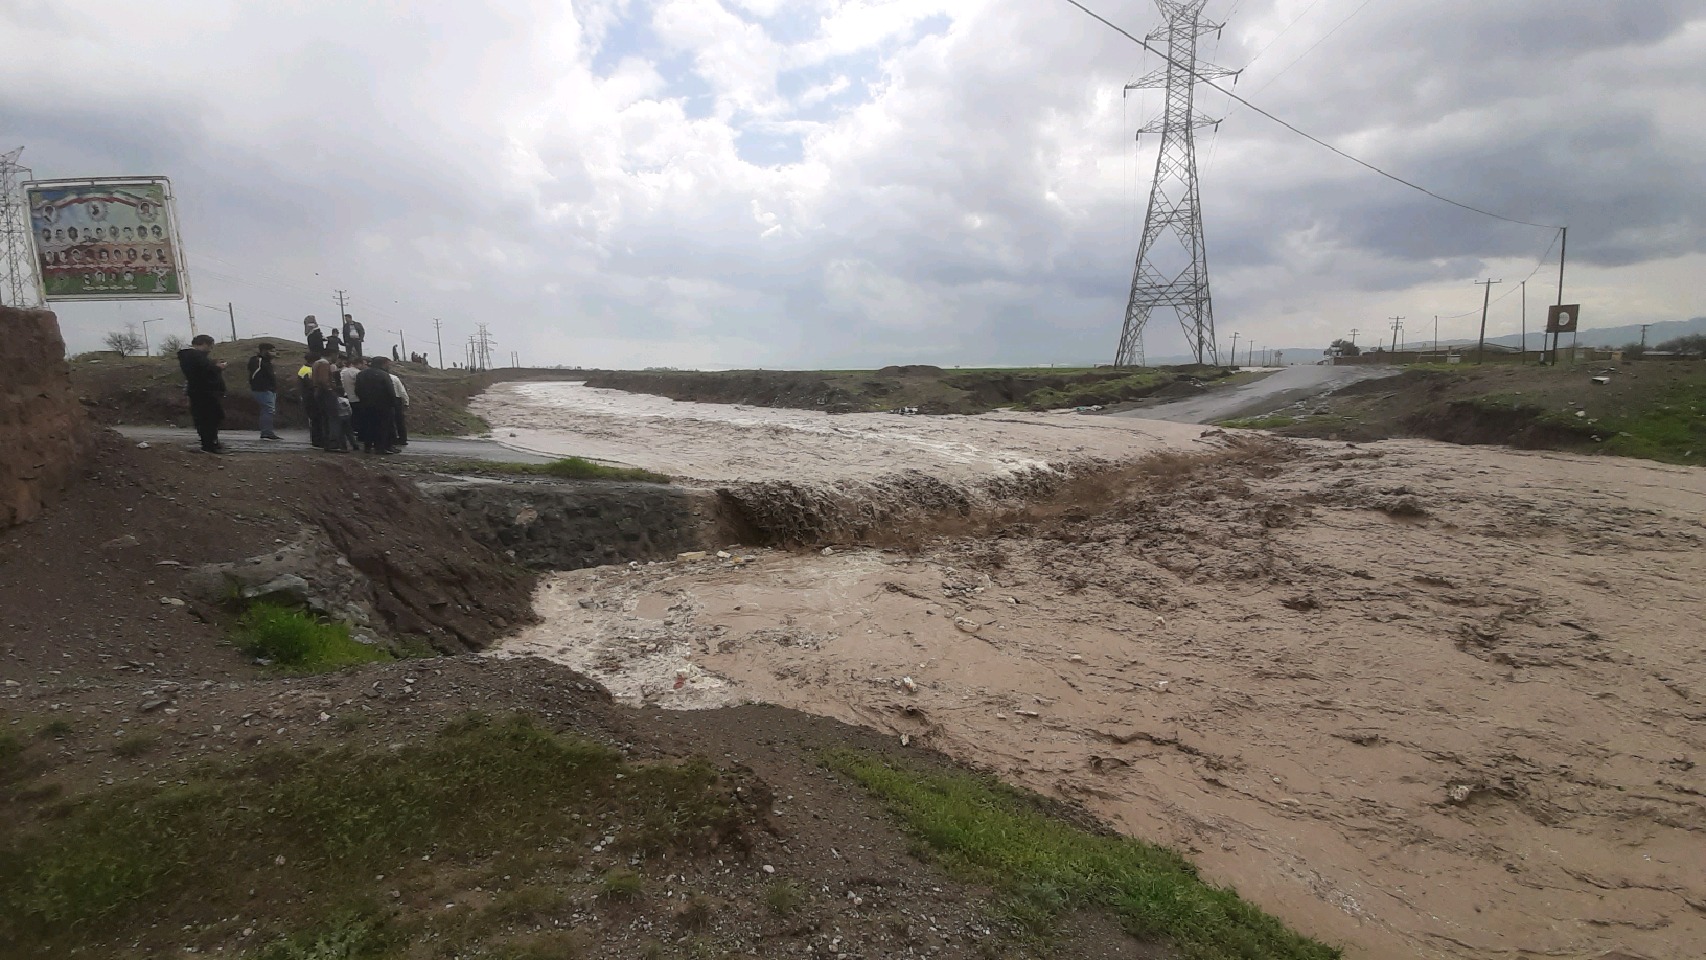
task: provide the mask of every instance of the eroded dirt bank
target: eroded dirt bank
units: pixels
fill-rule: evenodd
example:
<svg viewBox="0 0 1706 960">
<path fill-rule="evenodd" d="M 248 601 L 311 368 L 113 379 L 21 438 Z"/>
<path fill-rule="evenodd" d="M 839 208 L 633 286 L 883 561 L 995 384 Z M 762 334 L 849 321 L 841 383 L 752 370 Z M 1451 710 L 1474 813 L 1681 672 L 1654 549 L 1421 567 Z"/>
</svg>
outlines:
<svg viewBox="0 0 1706 960">
<path fill-rule="evenodd" d="M 505 654 L 540 654 L 590 672 L 626 700 L 692 708 L 754 699 L 859 722 L 985 765 L 1023 785 L 1078 799 L 1128 832 L 1179 845 L 1210 875 L 1355 957 L 1677 957 L 1706 955 L 1706 672 L 1699 655 L 1706 572 L 1706 471 L 1399 441 L 1361 448 L 1301 442 L 1291 446 L 1155 462 L 1105 489 L 1078 487 L 1026 510 L 964 524 L 917 549 L 735 550 L 728 559 L 587 570 L 547 577 L 535 599 L 544 622 L 502 646 Z"/>
</svg>

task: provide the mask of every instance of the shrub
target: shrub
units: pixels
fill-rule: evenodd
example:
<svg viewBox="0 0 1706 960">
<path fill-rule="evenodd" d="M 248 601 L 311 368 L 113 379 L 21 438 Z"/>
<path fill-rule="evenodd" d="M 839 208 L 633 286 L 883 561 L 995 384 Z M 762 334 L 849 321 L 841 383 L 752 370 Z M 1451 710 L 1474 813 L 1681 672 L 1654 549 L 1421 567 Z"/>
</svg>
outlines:
<svg viewBox="0 0 1706 960">
<path fill-rule="evenodd" d="M 330 670 L 346 666 L 391 660 L 391 656 L 382 650 L 354 641 L 345 624 L 322 621 L 303 611 L 272 603 L 255 603 L 240 616 L 236 636 L 237 644 L 245 653 L 283 667 L 307 671 Z"/>
</svg>

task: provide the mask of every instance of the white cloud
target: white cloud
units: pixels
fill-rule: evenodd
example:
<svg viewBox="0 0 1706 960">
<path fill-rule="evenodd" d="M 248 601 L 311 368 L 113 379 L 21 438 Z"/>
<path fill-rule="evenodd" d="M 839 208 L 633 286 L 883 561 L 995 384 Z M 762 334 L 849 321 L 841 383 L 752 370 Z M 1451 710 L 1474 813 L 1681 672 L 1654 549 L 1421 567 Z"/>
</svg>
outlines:
<svg viewBox="0 0 1706 960">
<path fill-rule="evenodd" d="M 134 3 L 123 23 L 41 3 L 0 8 L 0 118 L 42 176 L 170 173 L 179 193 L 199 299 L 235 302 L 244 329 L 287 333 L 304 312 L 328 313 L 332 288 L 348 288 L 378 327 L 424 330 L 436 315 L 454 332 L 482 321 L 528 360 L 594 364 L 819 365 L 1105 360 L 1117 337 L 1154 147 L 1129 152 L 1142 98 L 1122 99 L 1119 87 L 1155 59 L 1066 5 L 963 0 L 584 0 L 495 5 L 153 2 Z M 1292 67 L 1349 9 L 1322 4 L 1281 35 L 1307 2 L 1250 0 L 1202 54 L 1238 66 L 1275 38 L 1238 87 L 1286 118 L 1441 191 L 1537 222 L 1569 222 L 1579 295 L 1605 324 L 1703 313 L 1689 269 L 1706 253 L 1706 197 L 1699 167 L 1706 17 L 1686 1 L 1397 0 L 1371 6 Z M 1230 119 L 1199 142 L 1220 339 L 1321 342 L 1384 316 L 1448 314 L 1475 306 L 1469 280 L 1490 271 L 1526 276 L 1550 237 L 1448 208 L 1356 167 L 1205 91 L 1202 110 Z M 162 305 L 66 305 L 60 310 L 74 347 L 91 348 L 114 324 L 167 312 Z M 1153 6 L 1132 0 L 1092 4 L 1139 34 L 1155 26 Z M 1179 353 L 1184 340 L 1169 319 L 1155 322 L 1148 353 Z"/>
</svg>

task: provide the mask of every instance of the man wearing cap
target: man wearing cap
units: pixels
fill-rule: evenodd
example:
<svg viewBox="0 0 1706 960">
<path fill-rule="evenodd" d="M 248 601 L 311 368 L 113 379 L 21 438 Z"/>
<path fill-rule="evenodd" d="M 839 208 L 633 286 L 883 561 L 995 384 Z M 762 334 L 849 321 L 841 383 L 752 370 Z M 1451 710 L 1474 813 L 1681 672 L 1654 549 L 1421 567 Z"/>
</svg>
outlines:
<svg viewBox="0 0 1706 960">
<path fill-rule="evenodd" d="M 212 336 L 203 334 L 192 338 L 191 346 L 178 351 L 178 357 L 193 420 L 203 452 L 222 453 L 226 448 L 220 443 L 218 433 L 223 420 L 222 400 L 227 390 L 223 377 L 226 362 L 212 360 L 210 353 L 215 341 Z"/>
<path fill-rule="evenodd" d="M 257 354 L 248 361 L 247 368 L 250 392 L 259 409 L 259 421 L 260 439 L 270 441 L 282 440 L 274 431 L 274 416 L 276 407 L 277 387 L 275 374 L 272 366 L 274 347 L 270 342 L 261 342 L 257 348 Z"/>
</svg>

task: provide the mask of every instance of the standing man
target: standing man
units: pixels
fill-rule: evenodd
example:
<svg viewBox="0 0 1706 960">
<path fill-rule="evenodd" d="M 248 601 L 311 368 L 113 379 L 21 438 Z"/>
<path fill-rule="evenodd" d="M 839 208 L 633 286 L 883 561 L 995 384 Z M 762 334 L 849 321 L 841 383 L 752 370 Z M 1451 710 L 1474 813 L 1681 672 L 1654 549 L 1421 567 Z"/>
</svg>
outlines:
<svg viewBox="0 0 1706 960">
<path fill-rule="evenodd" d="M 325 340 L 324 333 L 320 329 L 316 319 L 312 314 L 304 318 L 305 336 L 310 356 L 310 363 L 325 355 Z"/>
<path fill-rule="evenodd" d="M 358 427 L 364 451 L 371 453 L 393 454 L 398 452 L 395 443 L 395 410 L 397 403 L 392 378 L 388 371 L 389 359 L 383 356 L 372 358 L 365 370 L 361 371 L 355 379 L 356 407 L 357 415 L 363 420 L 363 427 Z"/>
<path fill-rule="evenodd" d="M 313 369 L 318 358 L 311 353 L 304 356 L 304 364 L 297 371 L 299 398 L 304 414 L 310 423 L 310 440 L 312 446 L 319 448 L 325 446 L 325 435 L 323 417 L 323 404 L 317 394 L 317 389 L 313 377 Z"/>
<path fill-rule="evenodd" d="M 394 425 L 395 445 L 400 448 L 408 445 L 406 414 L 410 399 L 406 386 L 400 377 L 387 368 L 393 386 L 394 404 Z"/>
<path fill-rule="evenodd" d="M 326 336 L 324 344 L 327 357 L 335 361 L 339 359 L 343 345 L 340 340 L 339 332 L 335 329 Z"/>
<path fill-rule="evenodd" d="M 352 360 L 359 360 L 363 358 L 363 346 L 365 338 L 365 330 L 363 324 L 353 320 L 352 316 L 344 313 L 342 338 Z"/>
<path fill-rule="evenodd" d="M 270 342 L 261 342 L 257 348 L 257 354 L 248 361 L 247 369 L 250 391 L 259 408 L 259 430 L 261 440 L 276 441 L 283 439 L 274 432 L 274 419 L 277 395 L 277 383 L 272 364 L 274 348 Z"/>
<path fill-rule="evenodd" d="M 226 362 L 212 360 L 210 353 L 215 339 L 205 333 L 192 338 L 191 346 L 177 352 L 193 419 L 203 452 L 222 453 L 225 449 L 219 439 L 218 433 L 223 420 L 222 400 L 226 392 L 223 374 Z"/>
</svg>

